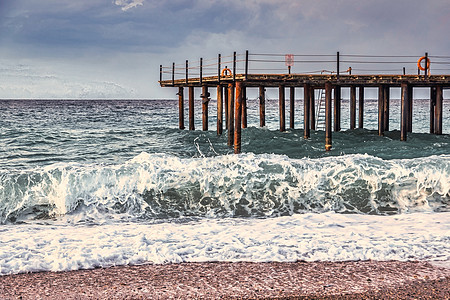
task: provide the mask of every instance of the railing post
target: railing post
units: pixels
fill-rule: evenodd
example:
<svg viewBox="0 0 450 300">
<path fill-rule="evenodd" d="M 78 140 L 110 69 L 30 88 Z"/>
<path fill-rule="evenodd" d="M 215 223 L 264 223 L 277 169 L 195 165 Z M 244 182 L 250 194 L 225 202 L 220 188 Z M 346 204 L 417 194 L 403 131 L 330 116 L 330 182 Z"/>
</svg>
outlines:
<svg viewBox="0 0 450 300">
<path fill-rule="evenodd" d="M 247 81 L 248 74 L 249 58 L 249 51 L 247 50 L 246 49 L 245 65 L 245 81 Z"/>
<path fill-rule="evenodd" d="M 237 81 L 236 80 L 236 59 L 237 61 L 236 56 L 236 52 L 234 52 L 233 55 L 233 82 Z"/>
<path fill-rule="evenodd" d="M 164 66 L 160 65 L 160 81 L 162 81 L 163 71 L 163 67 Z"/>
<path fill-rule="evenodd" d="M 220 86 L 221 78 L 221 54 L 218 54 L 218 83 Z"/>
<path fill-rule="evenodd" d="M 174 87 L 175 83 L 175 64 L 173 61 L 172 68 L 172 84 Z"/>
<path fill-rule="evenodd" d="M 337 78 L 339 81 L 340 73 L 340 55 L 338 51 L 337 53 Z"/>
<path fill-rule="evenodd" d="M 185 80 L 186 84 L 188 84 L 188 76 L 189 72 L 188 74 L 189 64 L 187 59 L 186 61 L 186 65 L 185 69 L 186 67 L 185 72 L 186 73 L 185 76 L 186 77 Z"/>
<path fill-rule="evenodd" d="M 202 85 L 203 69 L 203 58 L 200 58 L 200 85 Z"/>
<path fill-rule="evenodd" d="M 425 72 L 424 70 L 425 76 L 425 78 L 426 80 L 429 73 L 428 70 L 429 72 L 428 67 L 428 52 L 426 52 L 425 55 Z"/>
</svg>

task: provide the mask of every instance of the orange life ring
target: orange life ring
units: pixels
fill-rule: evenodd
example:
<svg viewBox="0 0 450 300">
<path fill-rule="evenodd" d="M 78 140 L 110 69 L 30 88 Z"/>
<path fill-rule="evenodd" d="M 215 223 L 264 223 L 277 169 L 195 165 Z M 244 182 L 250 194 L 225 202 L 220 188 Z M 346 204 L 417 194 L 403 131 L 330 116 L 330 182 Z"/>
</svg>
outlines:
<svg viewBox="0 0 450 300">
<path fill-rule="evenodd" d="M 228 68 L 224 68 L 221 73 L 221 76 L 231 76 L 232 74 L 231 70 Z"/>
<path fill-rule="evenodd" d="M 429 69 L 430 67 L 430 59 L 424 56 L 419 59 L 417 64 L 419 69 L 423 71 L 425 71 L 425 67 L 424 69 L 421 65 L 422 60 L 427 59 L 426 68 Z"/>
</svg>

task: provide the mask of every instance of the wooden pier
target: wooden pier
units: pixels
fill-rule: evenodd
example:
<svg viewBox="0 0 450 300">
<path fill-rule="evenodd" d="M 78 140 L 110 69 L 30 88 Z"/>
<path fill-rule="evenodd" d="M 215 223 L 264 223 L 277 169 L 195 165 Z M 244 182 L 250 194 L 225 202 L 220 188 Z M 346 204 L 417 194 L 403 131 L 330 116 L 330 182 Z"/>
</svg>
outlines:
<svg viewBox="0 0 450 300">
<path fill-rule="evenodd" d="M 228 133 L 228 146 L 234 146 L 235 153 L 241 153 L 241 129 L 247 127 L 247 106 L 246 88 L 259 88 L 260 127 L 265 126 L 265 97 L 266 88 L 279 88 L 279 127 L 281 132 L 286 130 L 285 116 L 286 88 L 289 88 L 290 128 L 294 128 L 295 87 L 304 88 L 304 138 L 310 138 L 310 130 L 316 130 L 316 111 L 314 95 L 314 89 L 324 89 L 325 115 L 325 148 L 328 152 L 332 147 L 332 128 L 336 131 L 341 131 L 341 88 L 350 88 L 350 129 L 356 128 L 357 89 L 359 110 L 358 119 L 358 128 L 364 128 L 364 87 L 378 87 L 378 135 L 383 136 L 385 131 L 389 131 L 390 87 L 401 87 L 401 120 L 400 124 L 401 140 L 406 141 L 408 132 L 412 132 L 413 100 L 413 87 L 430 87 L 430 134 L 442 134 L 443 90 L 450 88 L 450 75 L 430 75 L 430 59 L 435 59 L 437 65 L 450 65 L 450 56 L 414 56 L 384 56 L 340 55 L 301 55 L 255 54 L 251 57 L 248 51 L 242 55 L 232 54 L 227 62 L 219 53 L 217 61 L 205 65 L 203 58 L 197 66 L 189 66 L 188 60 L 181 66 L 174 63 L 169 67 L 160 66 L 160 87 L 177 87 L 179 100 L 179 128 L 184 130 L 184 88 L 188 88 L 189 118 L 189 130 L 194 130 L 194 88 L 202 88 L 202 130 L 208 131 L 208 120 L 209 88 L 217 88 L 217 134 L 222 134 L 224 123 Z M 363 66 L 384 65 L 397 65 L 402 74 L 395 74 L 395 69 L 383 70 L 386 74 L 363 74 L 372 71 L 369 69 L 360 69 L 361 74 L 355 74 L 358 69 L 350 67 L 342 73 L 339 68 L 344 63 Z M 332 67 L 333 71 L 318 68 L 321 71 L 291 73 L 294 62 L 299 63 L 303 66 L 308 65 Z M 287 65 L 287 72 L 280 73 L 260 72 L 262 70 L 283 70 L 279 69 L 254 67 L 254 71 L 249 71 L 250 63 L 259 66 L 266 64 Z M 407 75 L 405 65 L 416 73 Z M 232 65 L 232 69 L 228 69 L 227 63 Z M 211 69 L 216 70 L 211 75 Z M 239 70 L 238 63 L 242 66 Z M 300 60 L 294 58 L 299 56 Z M 164 78 L 169 75 L 169 79 Z"/>
</svg>

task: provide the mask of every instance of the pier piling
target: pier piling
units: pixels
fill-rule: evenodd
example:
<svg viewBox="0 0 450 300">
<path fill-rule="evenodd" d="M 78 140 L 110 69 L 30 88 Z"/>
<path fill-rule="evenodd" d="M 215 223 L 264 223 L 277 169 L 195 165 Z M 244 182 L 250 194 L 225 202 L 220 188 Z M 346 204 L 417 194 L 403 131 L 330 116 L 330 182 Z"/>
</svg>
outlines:
<svg viewBox="0 0 450 300">
<path fill-rule="evenodd" d="M 243 92 L 244 86 L 243 88 L 243 83 L 240 81 L 236 83 L 236 90 L 235 121 L 234 142 L 234 153 L 237 154 L 241 153 L 241 128 L 242 114 Z"/>
<path fill-rule="evenodd" d="M 383 118 L 384 122 L 384 131 L 389 131 L 389 119 L 390 93 L 390 87 L 387 85 L 385 85 L 384 88 L 384 97 L 383 104 L 384 114 Z"/>
<path fill-rule="evenodd" d="M 259 109 L 260 115 L 260 127 L 264 127 L 265 125 L 265 87 L 263 86 L 259 86 L 259 103 L 260 111 Z"/>
<path fill-rule="evenodd" d="M 437 94 L 437 89 L 436 87 L 432 87 L 430 90 L 430 132 L 431 134 L 435 134 L 435 110 Z"/>
<path fill-rule="evenodd" d="M 326 151 L 330 151 L 332 147 L 332 86 L 331 82 L 326 82 L 325 85 L 325 147 Z"/>
<path fill-rule="evenodd" d="M 384 97 L 385 87 L 382 85 L 380 85 L 378 90 L 378 135 L 380 136 L 384 136 Z"/>
<path fill-rule="evenodd" d="M 179 105 L 179 129 L 181 129 L 181 130 L 185 129 L 184 122 L 184 89 L 183 87 L 179 87 L 178 91 Z"/>
<path fill-rule="evenodd" d="M 224 99 L 225 119 L 225 127 L 228 131 L 228 129 L 229 121 L 228 123 L 229 115 L 229 88 L 226 86 L 224 86 Z"/>
<path fill-rule="evenodd" d="M 407 132 L 412 132 L 413 113 L 413 87 L 412 85 L 408 85 L 408 117 Z"/>
<path fill-rule="evenodd" d="M 364 125 L 363 122 L 364 124 L 364 86 L 360 86 L 359 89 L 359 113 L 358 124 L 358 128 L 360 128 L 362 129 Z"/>
<path fill-rule="evenodd" d="M 217 135 L 222 135 L 223 131 L 223 89 L 222 85 L 219 84 L 217 87 Z"/>
<path fill-rule="evenodd" d="M 294 129 L 294 125 L 295 109 L 295 87 L 290 87 L 290 129 Z"/>
<path fill-rule="evenodd" d="M 203 131 L 208 131 L 208 105 L 210 100 L 209 95 L 210 97 L 210 93 L 208 91 L 208 87 L 205 85 L 203 85 L 202 88 L 202 96 L 201 94 L 202 102 L 202 119 Z"/>
<path fill-rule="evenodd" d="M 310 84 L 304 84 L 304 138 L 306 139 L 310 138 L 310 115 L 311 111 L 310 106 L 310 102 L 311 96 L 310 98 L 311 89 Z"/>
<path fill-rule="evenodd" d="M 408 116 L 409 114 L 409 93 L 408 91 L 409 87 L 407 82 L 402 82 L 401 85 L 401 124 L 400 128 L 401 134 L 401 141 L 406 141 L 407 139 Z"/>
<path fill-rule="evenodd" d="M 356 86 L 352 86 L 350 89 L 350 129 L 355 129 L 356 125 Z"/>
<path fill-rule="evenodd" d="M 228 127 L 228 146 L 233 146 L 234 138 L 234 101 L 235 87 L 233 83 L 229 83 L 228 86 L 228 121 L 227 119 Z"/>
<path fill-rule="evenodd" d="M 316 115 L 315 108 L 315 100 L 314 87 L 312 86 L 310 86 L 310 93 L 309 91 L 310 99 L 309 97 L 310 105 L 310 129 L 312 130 L 316 130 L 316 122 L 315 113 Z"/>
<path fill-rule="evenodd" d="M 241 109 L 242 119 L 242 128 L 247 128 L 247 98 L 246 87 L 244 86 L 241 87 L 242 93 L 241 97 L 242 99 Z"/>
<path fill-rule="evenodd" d="M 442 103 L 443 105 L 443 95 L 442 86 L 437 86 L 436 89 L 436 97 L 435 116 L 435 134 L 440 135 L 442 135 L 442 122 L 443 108 Z"/>
<path fill-rule="evenodd" d="M 337 85 L 334 90 L 335 91 L 334 106 L 334 131 L 338 132 L 339 131 L 341 130 L 341 87 Z M 339 58 L 339 53 L 338 56 Z"/>
<path fill-rule="evenodd" d="M 194 88 L 193 86 L 189 86 L 189 130 L 195 130 L 194 117 Z"/>
<path fill-rule="evenodd" d="M 280 131 L 283 132 L 285 131 L 285 87 L 284 85 L 280 85 L 279 88 L 279 105 Z"/>
</svg>

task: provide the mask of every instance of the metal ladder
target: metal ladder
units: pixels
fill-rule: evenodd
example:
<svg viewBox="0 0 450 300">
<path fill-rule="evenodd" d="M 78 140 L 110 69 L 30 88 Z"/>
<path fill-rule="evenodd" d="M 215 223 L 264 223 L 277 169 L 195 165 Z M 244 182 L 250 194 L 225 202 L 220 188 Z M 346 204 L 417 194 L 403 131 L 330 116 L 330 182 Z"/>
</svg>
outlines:
<svg viewBox="0 0 450 300">
<path fill-rule="evenodd" d="M 317 110 L 316 115 L 316 130 L 325 130 L 325 89 L 319 89 L 318 91 L 316 103 Z"/>
</svg>

